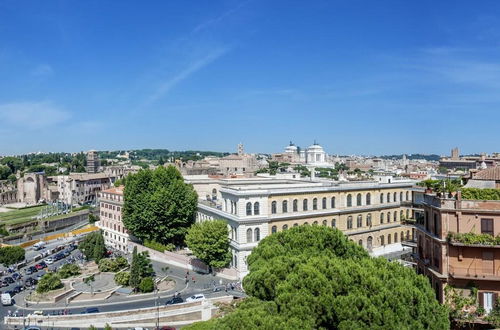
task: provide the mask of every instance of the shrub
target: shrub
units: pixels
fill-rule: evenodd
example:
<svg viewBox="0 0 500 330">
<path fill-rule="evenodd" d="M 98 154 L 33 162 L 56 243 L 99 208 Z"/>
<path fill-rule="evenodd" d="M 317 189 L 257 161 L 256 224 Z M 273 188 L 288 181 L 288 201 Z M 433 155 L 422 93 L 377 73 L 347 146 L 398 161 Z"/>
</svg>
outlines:
<svg viewBox="0 0 500 330">
<path fill-rule="evenodd" d="M 453 242 L 457 242 L 468 245 L 500 245 L 500 234 L 496 237 L 488 234 L 463 233 L 451 233 L 451 231 L 448 235 L 448 240 Z"/>
<path fill-rule="evenodd" d="M 115 259 L 101 259 L 99 262 L 99 270 L 102 272 L 117 272 L 124 268 L 128 266 L 128 261 L 123 257 L 118 257 Z"/>
<path fill-rule="evenodd" d="M 127 259 L 123 257 L 119 256 L 114 260 L 118 271 L 129 266 Z"/>
<path fill-rule="evenodd" d="M 115 281 L 118 285 L 127 286 L 129 285 L 130 276 L 130 272 L 126 271 L 122 271 L 124 272 L 117 273 L 114 278 Z"/>
<path fill-rule="evenodd" d="M 80 274 L 80 269 L 78 265 L 74 264 L 64 264 L 58 272 L 59 277 L 63 279 L 66 278 L 78 275 Z"/>
<path fill-rule="evenodd" d="M 469 188 L 462 188 L 461 192 L 462 196 L 462 199 L 469 200 L 500 200 L 500 189 L 489 189 Z"/>
<path fill-rule="evenodd" d="M 8 247 L 4 247 L 0 248 L 0 263 L 4 265 L 5 266 L 9 266 L 16 263 L 23 261 L 25 258 L 25 251 L 23 248 L 16 246 L 6 246 Z"/>
<path fill-rule="evenodd" d="M 41 279 L 39 283 L 38 284 L 36 291 L 38 293 L 42 293 L 58 289 L 63 287 L 63 285 L 61 281 L 59 276 L 55 273 L 46 273 Z"/>
<path fill-rule="evenodd" d="M 167 245 L 154 241 L 150 241 L 146 240 L 145 242 L 144 240 L 144 246 L 155 250 L 163 253 L 165 250 L 169 251 L 173 251 L 175 248 L 176 247 L 172 244 L 165 244 Z"/>
<path fill-rule="evenodd" d="M 144 293 L 152 292 L 154 289 L 154 283 L 152 278 L 150 277 L 146 277 L 142 279 L 139 285 L 139 290 Z"/>
</svg>

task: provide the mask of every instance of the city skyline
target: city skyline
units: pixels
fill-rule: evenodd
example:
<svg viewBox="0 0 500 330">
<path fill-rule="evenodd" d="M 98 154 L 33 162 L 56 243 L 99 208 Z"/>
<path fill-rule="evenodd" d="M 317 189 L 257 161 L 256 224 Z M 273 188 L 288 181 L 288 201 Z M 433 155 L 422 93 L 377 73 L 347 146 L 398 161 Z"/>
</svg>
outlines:
<svg viewBox="0 0 500 330">
<path fill-rule="evenodd" d="M 4 78 L 0 82 L 0 154 L 19 154 L 38 151 L 116 150 L 150 148 L 233 151 L 238 142 L 243 142 L 249 153 L 279 153 L 290 139 L 302 146 L 309 146 L 316 138 L 329 154 L 356 154 L 373 155 L 415 153 L 447 155 L 452 147 L 458 145 L 463 153 L 497 152 L 500 139 L 497 131 L 500 77 L 498 37 L 500 5 L 491 0 L 470 6 L 465 2 L 420 2 L 415 4 L 387 1 L 383 5 L 367 2 L 316 2 L 312 5 L 279 1 L 271 3 L 255 0 L 192 4 L 154 2 L 139 5 L 133 2 L 109 3 L 94 2 L 74 3 L 0 2 L 0 75 Z"/>
</svg>

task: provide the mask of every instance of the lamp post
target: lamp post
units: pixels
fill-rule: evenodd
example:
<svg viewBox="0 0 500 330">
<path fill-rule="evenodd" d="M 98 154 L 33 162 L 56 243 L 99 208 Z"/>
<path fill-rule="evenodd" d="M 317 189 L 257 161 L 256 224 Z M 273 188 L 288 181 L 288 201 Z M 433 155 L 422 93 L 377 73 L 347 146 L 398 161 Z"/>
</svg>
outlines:
<svg viewBox="0 0 500 330">
<path fill-rule="evenodd" d="M 159 328 L 159 291 L 158 284 L 155 280 L 155 287 L 156 299 L 157 315 L 156 326 L 156 330 L 160 329 Z"/>
</svg>

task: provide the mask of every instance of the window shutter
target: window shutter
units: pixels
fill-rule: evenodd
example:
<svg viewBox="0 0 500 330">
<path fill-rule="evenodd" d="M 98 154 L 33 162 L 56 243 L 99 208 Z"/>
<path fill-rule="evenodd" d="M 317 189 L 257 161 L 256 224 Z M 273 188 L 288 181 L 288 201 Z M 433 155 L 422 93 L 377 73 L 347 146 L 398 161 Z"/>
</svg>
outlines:
<svg viewBox="0 0 500 330">
<path fill-rule="evenodd" d="M 482 292 L 478 292 L 479 304 L 479 306 L 484 308 L 484 293 Z"/>
</svg>

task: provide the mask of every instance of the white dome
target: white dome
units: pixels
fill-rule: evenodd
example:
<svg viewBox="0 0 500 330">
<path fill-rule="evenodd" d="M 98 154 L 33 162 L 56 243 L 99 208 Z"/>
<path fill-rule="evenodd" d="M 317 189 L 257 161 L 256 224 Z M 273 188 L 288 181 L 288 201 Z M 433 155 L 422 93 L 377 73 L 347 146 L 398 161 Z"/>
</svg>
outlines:
<svg viewBox="0 0 500 330">
<path fill-rule="evenodd" d="M 323 147 L 322 147 L 319 145 L 315 144 L 310 146 L 306 149 L 309 151 L 319 151 L 324 152 Z"/>
</svg>

